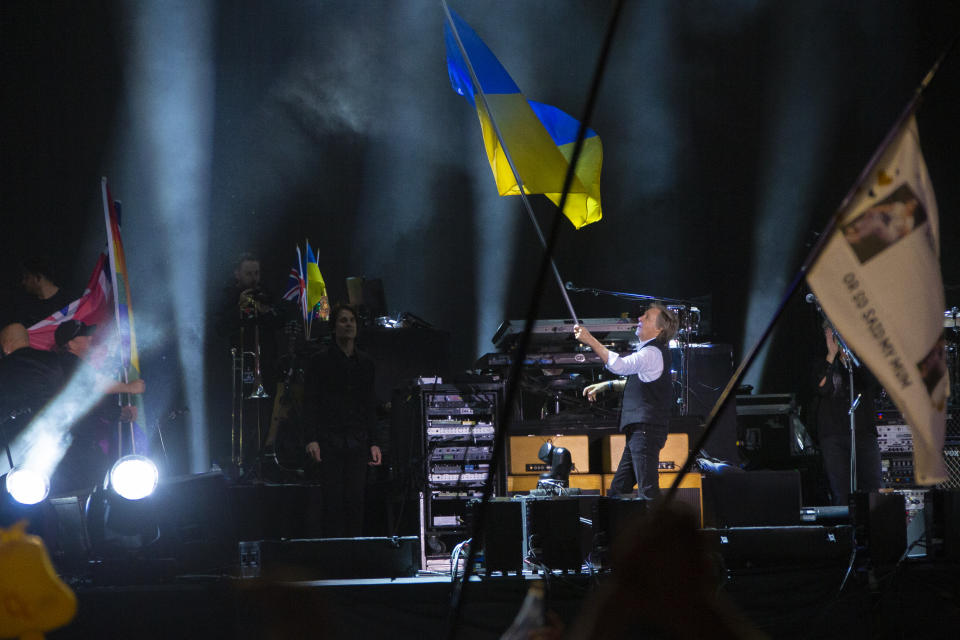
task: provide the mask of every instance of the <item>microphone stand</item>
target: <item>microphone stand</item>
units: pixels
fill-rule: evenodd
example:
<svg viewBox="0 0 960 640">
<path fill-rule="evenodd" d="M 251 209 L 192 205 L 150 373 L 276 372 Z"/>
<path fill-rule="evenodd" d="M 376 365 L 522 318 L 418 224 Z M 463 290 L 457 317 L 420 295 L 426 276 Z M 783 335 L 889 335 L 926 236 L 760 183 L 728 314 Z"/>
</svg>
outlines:
<svg viewBox="0 0 960 640">
<path fill-rule="evenodd" d="M 838 356 L 841 360 L 841 364 L 847 369 L 850 406 L 848 411 L 850 434 L 850 494 L 857 490 L 856 471 L 857 462 L 856 447 L 856 419 L 855 412 L 863 396 L 856 393 L 854 379 L 854 370 L 860 366 L 860 362 L 846 344 L 841 335 L 834 328 L 834 335 L 840 349 Z"/>
<path fill-rule="evenodd" d="M 688 305 L 689 301 L 678 299 L 628 292 L 622 292 L 593 288 L 585 288 L 577 287 L 571 282 L 567 282 L 564 287 L 569 291 L 579 293 L 588 293 L 595 296 L 604 295 L 626 299 L 635 300 L 661 301 L 681 305 Z"/>
<path fill-rule="evenodd" d="M 635 293 L 606 290 L 594 288 L 585 288 L 577 287 L 571 282 L 565 282 L 565 288 L 569 291 L 579 293 L 587 293 L 596 296 L 603 295 L 630 300 L 661 301 L 668 304 L 669 308 L 674 312 L 683 311 L 677 314 L 679 323 L 676 339 L 679 344 L 680 355 L 679 374 L 680 396 L 677 402 L 679 406 L 679 415 L 688 416 L 690 408 L 689 368 L 688 361 L 691 354 L 691 337 L 700 320 L 700 310 L 686 300 Z"/>
</svg>

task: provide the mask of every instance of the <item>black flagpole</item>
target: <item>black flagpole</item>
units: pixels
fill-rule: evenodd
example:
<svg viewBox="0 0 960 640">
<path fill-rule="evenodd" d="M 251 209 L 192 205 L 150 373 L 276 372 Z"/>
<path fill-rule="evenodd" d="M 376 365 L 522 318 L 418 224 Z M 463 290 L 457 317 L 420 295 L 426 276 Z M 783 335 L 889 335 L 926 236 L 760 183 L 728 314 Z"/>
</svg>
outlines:
<svg viewBox="0 0 960 640">
<path fill-rule="evenodd" d="M 553 263 L 552 255 L 556 244 L 563 215 L 563 210 L 582 148 L 588 124 L 594 108 L 622 7 L 622 0 L 616 0 L 597 62 L 583 114 L 581 118 L 576 142 L 566 173 L 561 198 L 554 216 L 549 236 L 544 246 L 544 251 L 527 314 L 525 323 L 512 364 L 496 429 L 493 453 L 481 503 L 477 509 L 462 580 L 454 584 L 446 636 L 449 640 L 454 639 L 467 587 L 475 564 L 477 546 L 481 544 L 487 509 L 502 453 L 511 415 L 510 409 L 515 399 L 524 358 L 527 351 L 533 326 L 538 314 L 539 306 L 550 268 Z M 448 9 L 444 0 L 443 6 L 455 37 L 457 33 Z M 457 36 L 462 55 L 467 59 L 466 54 Z M 474 83 L 478 85 L 471 66 L 471 73 Z M 571 306 L 571 314 L 576 322 Z M 565 288 L 560 281 L 561 290 Z"/>
</svg>

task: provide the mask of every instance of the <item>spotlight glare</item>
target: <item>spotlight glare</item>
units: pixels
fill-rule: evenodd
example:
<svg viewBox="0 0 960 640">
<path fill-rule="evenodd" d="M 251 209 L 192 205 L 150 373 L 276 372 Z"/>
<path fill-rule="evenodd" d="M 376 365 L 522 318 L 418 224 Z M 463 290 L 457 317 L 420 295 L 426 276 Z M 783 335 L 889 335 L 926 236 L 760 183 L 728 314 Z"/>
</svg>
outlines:
<svg viewBox="0 0 960 640">
<path fill-rule="evenodd" d="M 48 477 L 40 472 L 33 469 L 21 467 L 15 467 L 6 476 L 6 488 L 15 501 L 24 505 L 34 505 L 44 500 L 49 493 L 50 485 Z"/>
<path fill-rule="evenodd" d="M 109 483 L 113 490 L 122 497 L 128 500 L 140 500 L 152 494 L 158 485 L 159 473 L 155 464 L 148 458 L 138 455 L 129 455 L 121 458 L 114 464 L 109 473 Z"/>
</svg>

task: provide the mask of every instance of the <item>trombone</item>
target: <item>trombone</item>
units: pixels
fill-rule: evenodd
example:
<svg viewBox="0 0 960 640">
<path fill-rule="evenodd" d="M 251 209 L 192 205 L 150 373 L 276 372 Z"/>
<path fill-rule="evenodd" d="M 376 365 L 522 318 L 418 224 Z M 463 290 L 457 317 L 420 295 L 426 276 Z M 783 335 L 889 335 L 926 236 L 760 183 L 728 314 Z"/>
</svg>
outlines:
<svg viewBox="0 0 960 640">
<path fill-rule="evenodd" d="M 231 349 L 233 373 L 231 427 L 231 458 L 233 465 L 239 469 L 243 467 L 244 413 L 244 400 L 261 400 L 270 398 L 264 387 L 262 374 L 259 317 L 255 296 L 256 292 L 245 295 L 240 301 L 239 312 L 241 317 L 239 349 L 235 347 Z M 253 370 L 252 391 L 247 395 L 243 395 L 248 356 L 253 358 Z M 253 351 L 246 350 L 246 333 L 244 321 L 253 319 Z M 257 442 L 261 440 L 261 417 L 258 409 L 256 426 Z"/>
</svg>

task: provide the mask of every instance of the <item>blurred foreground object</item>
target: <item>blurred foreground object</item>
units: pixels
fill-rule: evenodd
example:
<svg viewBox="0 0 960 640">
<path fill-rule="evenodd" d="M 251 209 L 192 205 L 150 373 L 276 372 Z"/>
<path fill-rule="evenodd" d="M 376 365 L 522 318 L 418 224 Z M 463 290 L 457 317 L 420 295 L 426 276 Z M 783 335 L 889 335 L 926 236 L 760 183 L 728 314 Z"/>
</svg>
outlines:
<svg viewBox="0 0 960 640">
<path fill-rule="evenodd" d="M 21 521 L 8 529 L 0 529 L 0 603 L 0 637 L 18 637 L 24 639 L 43 638 L 42 633 L 65 625 L 74 617 L 77 607 L 76 597 L 66 584 L 56 575 L 43 542 L 39 537 L 25 533 L 26 521 Z"/>
</svg>

